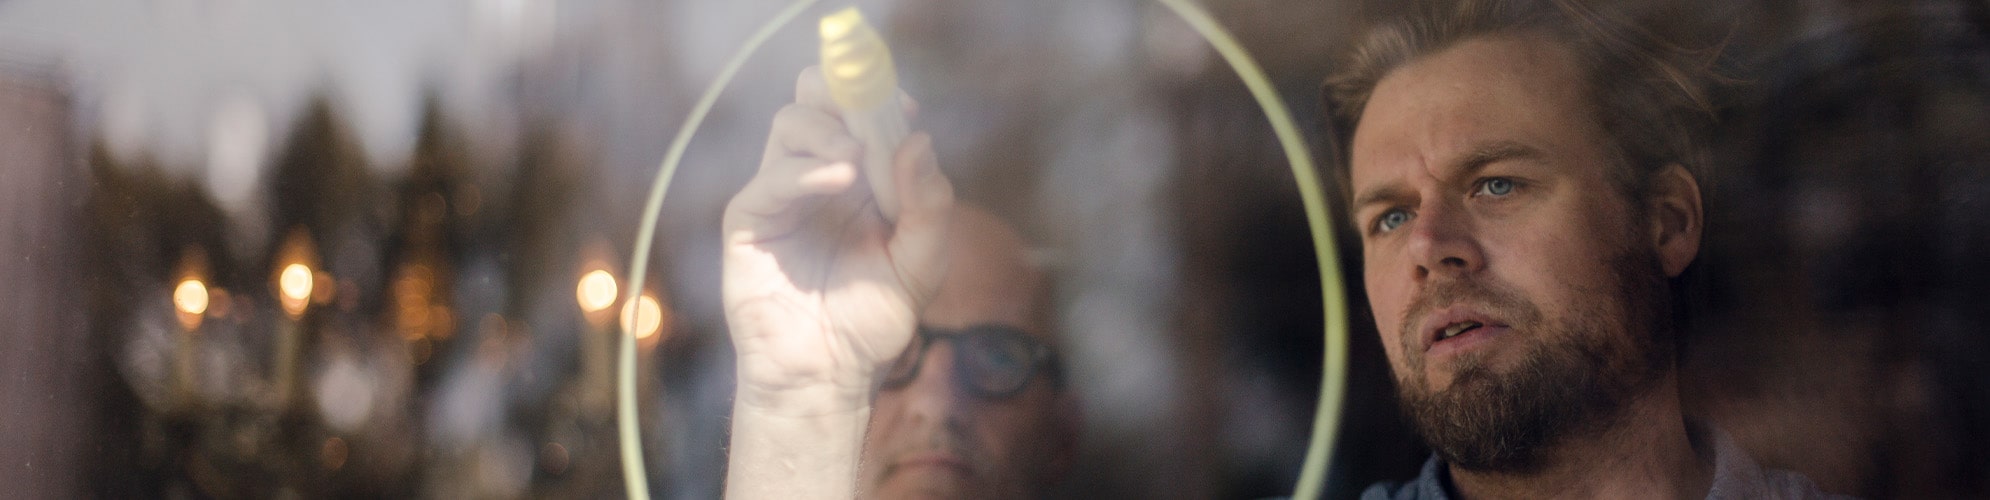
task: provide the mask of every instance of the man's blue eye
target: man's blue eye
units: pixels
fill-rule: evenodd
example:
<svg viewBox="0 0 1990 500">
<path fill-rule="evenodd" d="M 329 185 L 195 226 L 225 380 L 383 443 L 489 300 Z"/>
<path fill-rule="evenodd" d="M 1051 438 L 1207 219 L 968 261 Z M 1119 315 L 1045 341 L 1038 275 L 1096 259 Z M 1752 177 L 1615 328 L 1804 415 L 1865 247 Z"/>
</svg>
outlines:
<svg viewBox="0 0 1990 500">
<path fill-rule="evenodd" d="M 1410 217 L 1407 212 L 1400 210 L 1390 210 L 1379 217 L 1376 223 L 1376 229 L 1380 232 L 1387 232 L 1392 231 L 1408 221 Z"/>
<path fill-rule="evenodd" d="M 1491 178 L 1481 183 L 1479 193 L 1497 196 L 1503 196 L 1511 193 L 1516 185 L 1512 180 L 1504 178 Z"/>
<path fill-rule="evenodd" d="M 992 347 L 983 349 L 976 353 L 976 360 L 988 368 L 1003 370 L 1014 370 L 1023 368 L 1027 354 L 1014 351 L 1021 348 L 1005 349 Z"/>
</svg>

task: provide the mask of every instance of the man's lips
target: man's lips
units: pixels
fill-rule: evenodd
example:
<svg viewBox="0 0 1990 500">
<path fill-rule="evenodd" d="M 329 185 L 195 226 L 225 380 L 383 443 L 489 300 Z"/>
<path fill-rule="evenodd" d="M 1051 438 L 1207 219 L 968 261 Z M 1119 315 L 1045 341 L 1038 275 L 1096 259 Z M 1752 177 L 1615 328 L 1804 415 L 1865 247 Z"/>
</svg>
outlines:
<svg viewBox="0 0 1990 500">
<path fill-rule="evenodd" d="M 968 466 L 967 462 L 956 455 L 942 452 L 918 452 L 904 455 L 898 458 L 894 465 L 901 470 L 923 468 L 951 469 L 963 475 L 968 475 L 971 470 Z"/>
<path fill-rule="evenodd" d="M 1493 335 L 1507 331 L 1509 327 L 1505 323 L 1478 309 L 1470 306 L 1452 306 L 1437 311 L 1426 316 L 1419 330 L 1423 350 L 1428 354 L 1442 346 L 1447 351 L 1466 347 L 1484 340 Z"/>
</svg>

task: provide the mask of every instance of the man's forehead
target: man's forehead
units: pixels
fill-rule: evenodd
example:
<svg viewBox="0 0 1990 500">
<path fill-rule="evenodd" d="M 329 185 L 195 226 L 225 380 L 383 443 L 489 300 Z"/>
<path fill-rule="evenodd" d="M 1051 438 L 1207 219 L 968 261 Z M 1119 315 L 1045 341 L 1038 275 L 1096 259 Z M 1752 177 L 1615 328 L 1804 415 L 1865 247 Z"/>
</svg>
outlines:
<svg viewBox="0 0 1990 500">
<path fill-rule="evenodd" d="M 1038 302 L 1046 298 L 1040 289 L 1047 284 L 1044 274 L 1028 258 L 1028 245 L 1018 232 L 1005 221 L 976 207 L 962 205 L 957 208 L 949 233 L 950 260 L 948 274 L 938 293 L 922 314 L 921 322 L 943 328 L 961 328 L 983 323 L 1003 324 L 1041 335 L 1038 314 L 1045 305 Z"/>
<path fill-rule="evenodd" d="M 1352 139 L 1351 155 L 1352 175 L 1358 198 L 1364 191 L 1418 172 L 1443 178 L 1482 164 L 1486 157 L 1514 157 L 1546 153 L 1565 137 L 1553 136 L 1570 126 L 1586 127 L 1589 121 L 1583 112 L 1580 75 L 1566 50 L 1538 35 L 1492 35 L 1471 39 L 1409 62 L 1381 79 L 1366 105 Z"/>
</svg>

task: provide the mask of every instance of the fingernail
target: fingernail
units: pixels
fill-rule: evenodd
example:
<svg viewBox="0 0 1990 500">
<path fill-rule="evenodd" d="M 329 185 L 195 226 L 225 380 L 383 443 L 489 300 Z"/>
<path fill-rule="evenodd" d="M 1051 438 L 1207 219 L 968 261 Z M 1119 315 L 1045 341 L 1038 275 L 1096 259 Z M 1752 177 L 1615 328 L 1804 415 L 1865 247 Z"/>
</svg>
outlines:
<svg viewBox="0 0 1990 500">
<path fill-rule="evenodd" d="M 856 167 L 850 162 L 836 162 L 803 174 L 800 182 L 805 185 L 818 188 L 826 188 L 837 187 L 848 184 L 854 180 Z"/>
</svg>

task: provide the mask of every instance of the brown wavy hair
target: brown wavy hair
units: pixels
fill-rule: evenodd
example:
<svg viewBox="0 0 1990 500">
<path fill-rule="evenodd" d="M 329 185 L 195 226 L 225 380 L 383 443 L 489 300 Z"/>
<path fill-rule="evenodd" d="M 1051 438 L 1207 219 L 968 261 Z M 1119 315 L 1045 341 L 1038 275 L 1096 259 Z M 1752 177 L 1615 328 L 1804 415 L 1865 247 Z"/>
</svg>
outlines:
<svg viewBox="0 0 1990 500">
<path fill-rule="evenodd" d="M 1416 59 L 1442 51 L 1465 40 L 1509 34 L 1539 34 L 1572 50 L 1585 77 L 1595 118 L 1611 141 L 1619 164 L 1610 177 L 1632 199 L 1644 199 L 1650 175 L 1669 164 L 1681 164 L 1705 185 L 1708 159 L 1705 149 L 1717 112 L 1710 90 L 1728 81 L 1712 69 L 1721 47 L 1694 50 L 1664 40 L 1645 24 L 1633 22 L 1575 0 L 1467 0 L 1447 5 L 1419 1 L 1407 18 L 1372 29 L 1322 88 L 1331 157 L 1338 163 L 1333 176 L 1340 199 L 1348 201 L 1350 141 L 1370 95 L 1383 77 Z"/>
</svg>

